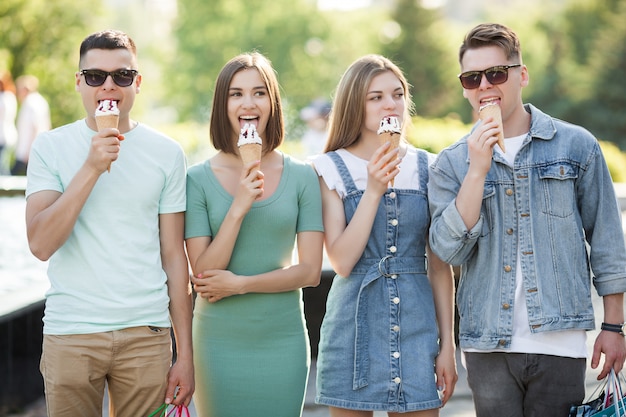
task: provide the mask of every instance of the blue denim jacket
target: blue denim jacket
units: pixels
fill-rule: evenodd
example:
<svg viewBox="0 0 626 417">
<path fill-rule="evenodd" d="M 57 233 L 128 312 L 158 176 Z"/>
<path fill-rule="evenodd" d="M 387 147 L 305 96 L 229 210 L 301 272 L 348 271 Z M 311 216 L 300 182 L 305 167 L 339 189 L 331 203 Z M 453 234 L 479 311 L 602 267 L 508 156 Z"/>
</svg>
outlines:
<svg viewBox="0 0 626 417">
<path fill-rule="evenodd" d="M 456 196 L 469 167 L 467 136 L 441 152 L 430 169 L 429 198 L 432 220 L 430 232 L 430 246 L 442 260 L 462 267 L 456 302 L 460 316 L 460 346 L 467 348 L 488 349 L 509 347 L 512 334 L 517 254 L 519 250 L 531 332 L 594 328 L 594 316 L 591 297 L 591 277 L 600 296 L 626 291 L 626 252 L 621 224 L 621 215 L 611 178 L 597 140 L 585 129 L 550 117 L 528 103 L 525 108 L 531 115 L 530 132 L 514 160 L 514 169 L 507 165 L 501 155 L 495 153 L 485 183 L 480 219 L 471 230 L 467 230 L 456 207 Z"/>
</svg>

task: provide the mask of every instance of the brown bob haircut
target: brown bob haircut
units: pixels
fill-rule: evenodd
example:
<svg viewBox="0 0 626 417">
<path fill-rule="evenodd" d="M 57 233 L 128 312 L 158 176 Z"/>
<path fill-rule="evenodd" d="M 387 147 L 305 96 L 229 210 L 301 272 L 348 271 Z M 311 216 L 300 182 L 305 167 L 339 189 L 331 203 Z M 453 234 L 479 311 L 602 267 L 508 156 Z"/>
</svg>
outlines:
<svg viewBox="0 0 626 417">
<path fill-rule="evenodd" d="M 271 106 L 271 111 L 263 140 L 263 154 L 270 152 L 280 146 L 284 137 L 284 121 L 279 86 L 276 74 L 269 60 L 263 55 L 257 52 L 242 53 L 228 61 L 221 70 L 216 80 L 210 122 L 210 136 L 211 142 L 215 149 L 232 154 L 237 154 L 236 143 L 239 132 L 233 130 L 228 117 L 228 102 L 230 85 L 234 75 L 241 71 L 253 69 L 258 71 L 267 88 Z"/>
</svg>

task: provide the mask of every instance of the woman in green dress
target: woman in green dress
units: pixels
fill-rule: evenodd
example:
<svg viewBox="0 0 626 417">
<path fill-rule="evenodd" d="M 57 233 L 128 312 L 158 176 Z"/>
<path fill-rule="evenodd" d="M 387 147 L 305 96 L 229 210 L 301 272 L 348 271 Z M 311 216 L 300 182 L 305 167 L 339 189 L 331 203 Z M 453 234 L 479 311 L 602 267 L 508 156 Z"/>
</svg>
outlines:
<svg viewBox="0 0 626 417">
<path fill-rule="evenodd" d="M 308 337 L 304 319 L 301 288 L 319 284 L 322 261 L 323 232 L 319 183 L 312 167 L 276 150 L 284 138 L 284 123 L 277 79 L 270 62 L 260 53 L 246 53 L 231 59 L 221 71 L 216 81 L 210 128 L 211 142 L 218 151 L 212 158 L 189 168 L 187 182 L 186 244 L 193 275 L 194 288 L 198 295 L 194 312 L 193 339 L 196 374 L 196 394 L 193 401 L 202 417 L 299 416 L 302 411 L 310 362 Z M 237 145 L 239 135 L 246 124 L 254 126 L 263 143 L 261 160 L 243 163 Z"/>
</svg>

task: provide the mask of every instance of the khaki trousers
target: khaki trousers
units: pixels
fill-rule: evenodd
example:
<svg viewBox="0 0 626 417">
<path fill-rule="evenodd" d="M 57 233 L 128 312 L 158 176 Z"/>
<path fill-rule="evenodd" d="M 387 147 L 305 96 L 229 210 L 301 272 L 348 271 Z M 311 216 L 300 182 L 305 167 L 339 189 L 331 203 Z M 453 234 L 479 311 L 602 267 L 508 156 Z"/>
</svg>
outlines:
<svg viewBox="0 0 626 417">
<path fill-rule="evenodd" d="M 134 417 L 147 416 L 163 403 L 167 384 L 167 375 L 171 365 L 172 355 L 170 329 L 143 326 L 101 333 L 73 335 L 44 335 L 40 369 L 43 376 L 48 417 L 101 417 L 104 396 L 105 382 L 108 387 L 109 395 L 109 417 Z"/>
</svg>

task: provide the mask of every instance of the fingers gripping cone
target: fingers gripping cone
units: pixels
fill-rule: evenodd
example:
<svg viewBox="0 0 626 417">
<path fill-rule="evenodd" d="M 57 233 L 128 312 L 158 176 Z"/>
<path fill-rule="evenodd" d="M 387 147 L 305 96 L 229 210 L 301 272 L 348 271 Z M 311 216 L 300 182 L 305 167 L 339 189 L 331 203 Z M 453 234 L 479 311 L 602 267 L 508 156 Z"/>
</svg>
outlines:
<svg viewBox="0 0 626 417">
<path fill-rule="evenodd" d="M 494 121 L 500 126 L 500 130 L 497 135 L 498 140 L 497 143 L 502 151 L 506 152 L 504 143 L 504 139 L 502 131 L 502 119 L 500 106 L 496 103 L 489 103 L 479 108 L 479 117 L 482 121 L 492 117 Z"/>
<path fill-rule="evenodd" d="M 385 144 L 386 142 L 390 142 L 390 146 L 387 153 L 396 149 L 399 147 L 401 136 L 401 129 L 399 121 L 396 117 L 386 117 L 381 120 L 380 127 L 378 133 L 381 145 Z M 395 178 L 391 178 L 390 183 L 391 187 L 393 187 Z"/>
<path fill-rule="evenodd" d="M 95 117 L 98 131 L 108 128 L 118 128 L 119 118 L 119 111 L 117 107 L 117 102 L 109 100 L 103 100 L 96 111 Z M 110 163 L 106 171 L 110 172 L 111 166 Z"/>
</svg>

